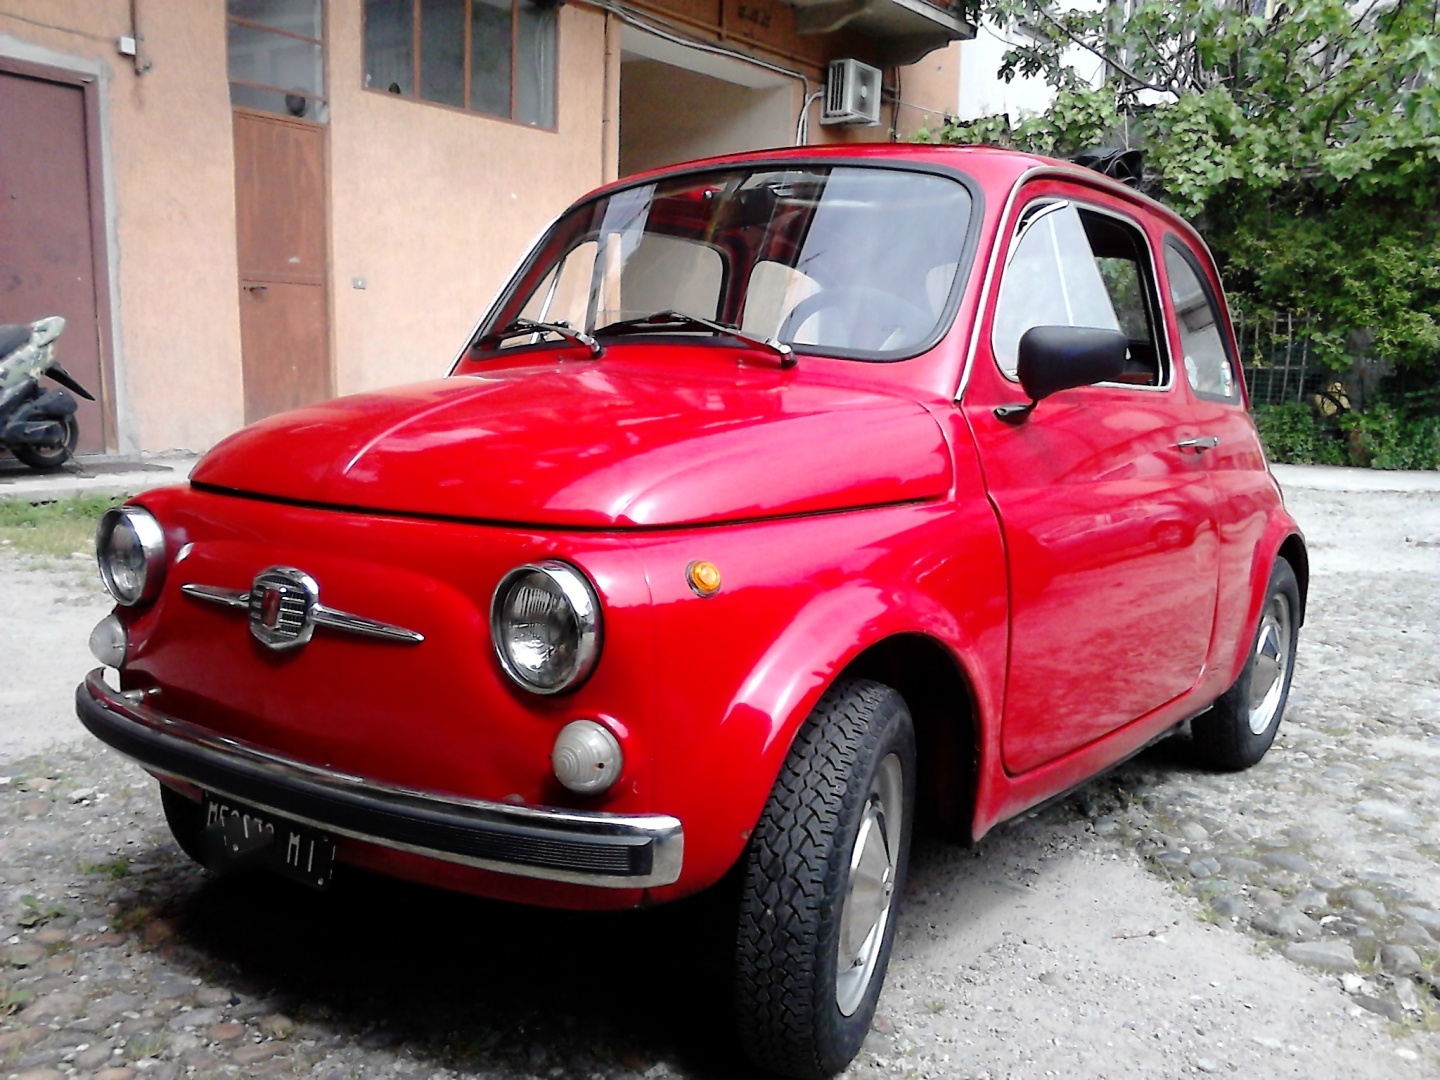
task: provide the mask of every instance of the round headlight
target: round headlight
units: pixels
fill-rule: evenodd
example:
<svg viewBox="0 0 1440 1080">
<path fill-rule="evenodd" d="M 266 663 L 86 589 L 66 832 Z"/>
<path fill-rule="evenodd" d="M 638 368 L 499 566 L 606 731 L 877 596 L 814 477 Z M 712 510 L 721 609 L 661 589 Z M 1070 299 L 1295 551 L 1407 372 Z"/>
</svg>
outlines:
<svg viewBox="0 0 1440 1080">
<path fill-rule="evenodd" d="M 501 580 L 492 602 L 491 627 L 495 650 L 506 672 L 525 689 L 542 694 L 553 694 L 576 688 L 592 673 L 600 654 L 601 624 L 599 601 L 584 574 L 559 560 L 517 567 Z"/>
<path fill-rule="evenodd" d="M 165 543 L 163 530 L 150 512 L 139 506 L 125 506 L 108 510 L 99 521 L 96 541 L 99 569 L 106 589 L 121 606 L 130 606 L 153 601 L 160 592 L 165 570 Z"/>
</svg>

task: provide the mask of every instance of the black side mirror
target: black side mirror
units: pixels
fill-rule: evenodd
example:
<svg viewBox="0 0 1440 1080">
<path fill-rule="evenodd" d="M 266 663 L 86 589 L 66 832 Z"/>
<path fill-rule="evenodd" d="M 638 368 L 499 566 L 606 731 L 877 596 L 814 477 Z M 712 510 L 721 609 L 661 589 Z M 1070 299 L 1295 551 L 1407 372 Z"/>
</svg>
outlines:
<svg viewBox="0 0 1440 1080">
<path fill-rule="evenodd" d="M 1017 372 L 1021 385 L 1032 400 L 1037 401 L 1062 390 L 1114 379 L 1123 374 L 1128 345 L 1125 335 L 1117 330 L 1063 326 L 1035 326 L 1026 331 L 1019 342 Z"/>
<path fill-rule="evenodd" d="M 1031 400 L 1028 404 L 1001 406 L 994 411 L 997 418 L 1013 423 L 1026 418 L 1040 400 L 1062 390 L 1115 379 L 1123 373 L 1129 343 L 1121 331 L 1095 328 L 1050 325 L 1032 327 L 1023 334 L 1018 345 L 1017 374 L 1022 387 Z"/>
</svg>

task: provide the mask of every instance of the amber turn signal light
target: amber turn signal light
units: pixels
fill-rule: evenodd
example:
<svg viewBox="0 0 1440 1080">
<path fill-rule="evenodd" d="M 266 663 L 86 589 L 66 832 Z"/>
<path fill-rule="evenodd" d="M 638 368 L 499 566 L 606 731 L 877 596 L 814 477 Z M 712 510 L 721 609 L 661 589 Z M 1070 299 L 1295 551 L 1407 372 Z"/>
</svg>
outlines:
<svg viewBox="0 0 1440 1080">
<path fill-rule="evenodd" d="M 692 562 L 688 566 L 686 572 L 687 581 L 691 588 L 698 596 L 705 597 L 714 596 L 721 588 L 721 576 L 719 568 L 713 563 L 701 560 Z"/>
</svg>

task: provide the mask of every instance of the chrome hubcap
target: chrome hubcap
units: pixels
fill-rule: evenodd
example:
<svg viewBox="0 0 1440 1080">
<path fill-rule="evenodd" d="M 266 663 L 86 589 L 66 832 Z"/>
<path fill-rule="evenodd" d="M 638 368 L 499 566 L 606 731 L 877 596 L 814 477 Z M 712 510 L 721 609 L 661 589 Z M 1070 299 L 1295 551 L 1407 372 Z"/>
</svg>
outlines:
<svg viewBox="0 0 1440 1080">
<path fill-rule="evenodd" d="M 896 880 L 896 863 L 901 846 L 904 783 L 899 756 L 892 753 L 882 761 L 870 790 L 849 863 L 849 874 L 841 916 L 838 946 L 836 994 L 838 1009 L 848 1017 L 858 1009 L 874 974 L 892 907 Z"/>
<path fill-rule="evenodd" d="M 1257 635 L 1249 685 L 1248 704 L 1248 720 L 1250 731 L 1257 736 L 1264 733 L 1274 720 L 1287 681 L 1292 660 L 1290 645 L 1292 617 L 1288 598 L 1282 594 L 1269 598 Z"/>
</svg>

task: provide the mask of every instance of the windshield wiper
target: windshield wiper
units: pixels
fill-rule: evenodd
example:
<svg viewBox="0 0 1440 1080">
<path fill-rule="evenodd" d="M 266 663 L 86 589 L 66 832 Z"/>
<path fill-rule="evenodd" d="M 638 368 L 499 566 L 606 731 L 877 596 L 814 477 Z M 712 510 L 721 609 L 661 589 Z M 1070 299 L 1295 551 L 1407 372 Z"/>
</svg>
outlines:
<svg viewBox="0 0 1440 1080">
<path fill-rule="evenodd" d="M 598 358 L 603 355 L 604 349 L 601 343 L 594 337 L 563 322 L 549 322 L 518 318 L 505 326 L 484 335 L 476 340 L 476 345 L 496 343 L 509 338 L 532 333 L 550 332 L 588 348 L 592 358 Z"/>
<path fill-rule="evenodd" d="M 660 332 L 689 329 L 703 329 L 736 338 L 746 343 L 771 350 L 779 356 L 782 368 L 795 366 L 796 358 L 791 346 L 775 338 L 767 338 L 745 332 L 734 326 L 673 310 L 662 310 L 646 316 L 617 321 L 596 330 L 596 337 L 617 334 Z"/>
</svg>

